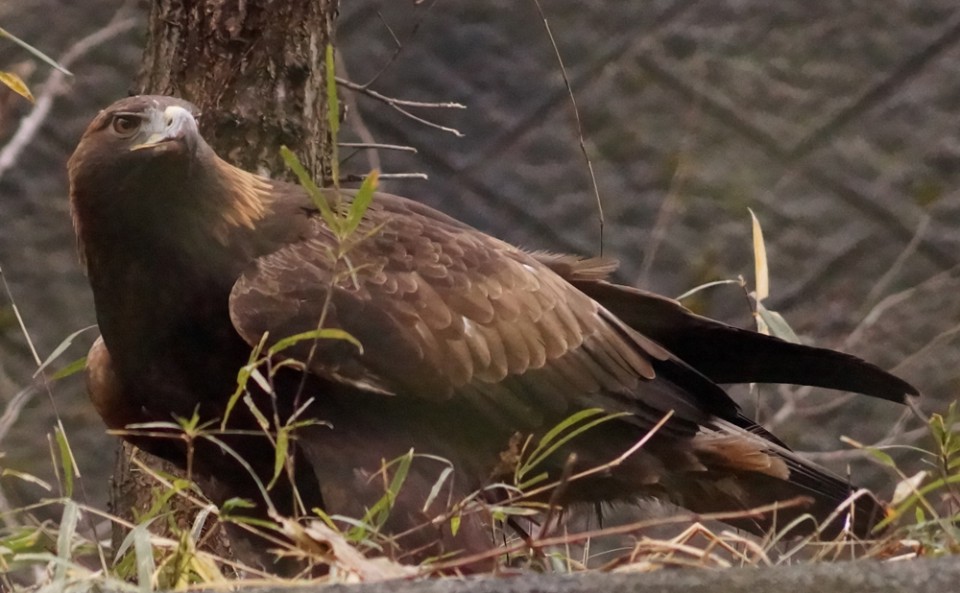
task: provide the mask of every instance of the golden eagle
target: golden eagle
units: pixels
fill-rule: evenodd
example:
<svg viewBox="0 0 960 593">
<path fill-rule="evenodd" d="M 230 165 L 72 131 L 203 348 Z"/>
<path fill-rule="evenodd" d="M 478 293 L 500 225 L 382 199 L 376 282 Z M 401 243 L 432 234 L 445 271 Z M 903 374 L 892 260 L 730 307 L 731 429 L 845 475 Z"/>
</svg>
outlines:
<svg viewBox="0 0 960 593">
<path fill-rule="evenodd" d="M 384 528 L 410 549 L 438 542 L 431 550 L 478 549 L 491 543 L 483 518 L 466 518 L 455 535 L 445 522 L 430 523 L 447 503 L 510 480 L 518 452 L 514 435 L 541 435 L 579 411 L 598 409 L 615 416 L 569 440 L 539 463 L 552 480 L 609 463 L 641 439 L 669 413 L 673 414 L 644 444 L 618 464 L 566 484 L 554 502 L 564 505 L 608 503 L 656 496 L 697 512 L 740 510 L 804 495 L 811 504 L 734 522 L 754 531 L 785 524 L 805 512 L 822 522 L 855 490 L 847 481 L 805 460 L 744 415 L 719 384 L 751 382 L 800 384 L 853 391 L 897 402 L 917 392 L 911 385 L 864 361 L 842 353 L 794 344 L 697 316 L 673 300 L 607 280 L 613 266 L 605 261 L 524 251 L 417 202 L 389 194 L 375 194 L 358 227 L 346 240 L 332 231 L 303 187 L 245 172 L 221 160 L 199 134 L 193 104 L 166 96 L 138 96 L 120 100 L 96 115 L 69 161 L 72 208 L 79 247 L 92 287 L 101 335 L 88 358 L 88 383 L 94 403 L 109 427 L 186 418 L 222 422 L 237 385 L 238 370 L 251 360 L 251 351 L 320 327 L 343 332 L 356 339 L 310 339 L 275 353 L 264 380 L 245 383 L 249 402 L 233 406 L 224 435 L 191 444 L 191 467 L 216 502 L 239 496 L 265 502 L 252 474 L 264 485 L 274 476 L 274 454 L 253 406 L 277 429 L 292 419 L 309 421 L 296 430 L 291 466 L 272 487 L 270 497 L 280 512 L 293 514 L 321 506 L 328 513 L 359 517 L 383 495 L 381 463 L 413 451 L 417 454 Z M 128 436 L 137 446 L 184 465 L 189 450 L 182 440 Z M 882 514 L 882 506 L 869 495 L 860 498 L 848 523 L 856 534 L 867 534 Z M 433 508 L 422 507 L 446 467 L 452 467 Z M 323 190 L 331 204 L 348 205 L 355 192 Z M 835 533 L 847 519 L 843 516 L 825 528 Z"/>
</svg>

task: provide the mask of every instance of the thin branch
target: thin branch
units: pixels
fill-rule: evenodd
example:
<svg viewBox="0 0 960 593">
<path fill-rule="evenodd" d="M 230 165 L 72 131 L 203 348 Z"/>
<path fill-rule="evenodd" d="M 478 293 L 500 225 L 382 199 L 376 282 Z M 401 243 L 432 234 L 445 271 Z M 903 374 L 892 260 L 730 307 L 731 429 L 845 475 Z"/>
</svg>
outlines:
<svg viewBox="0 0 960 593">
<path fill-rule="evenodd" d="M 574 115 L 580 148 L 587 165 L 597 206 L 600 239 L 599 250 L 600 255 L 603 255 L 605 221 L 602 202 L 592 162 L 586 150 L 582 123 L 573 90 L 569 79 L 557 44 L 539 0 L 532 0 L 542 20 L 556 57 L 564 83 L 568 92 Z"/>
<path fill-rule="evenodd" d="M 370 142 L 353 143 L 351 142 L 339 142 L 339 146 L 347 148 L 354 148 L 375 150 L 380 149 L 401 151 L 414 153 L 418 153 L 418 151 L 415 147 L 404 145 L 385 144 Z"/>
<path fill-rule="evenodd" d="M 378 151 L 379 146 L 375 143 L 374 135 L 369 129 L 364 120 L 362 112 L 357 103 L 358 97 L 353 93 L 345 93 L 343 97 L 345 112 L 345 123 L 349 125 L 359 137 L 365 147 L 378 147 L 365 150 L 368 161 L 368 170 L 382 170 L 380 155 Z M 336 63 L 336 71 L 344 74 L 348 72 L 342 53 L 337 52 L 335 57 Z M 341 159 L 341 166 L 361 152 L 355 151 L 350 155 Z M 345 147 L 349 144 L 337 142 L 339 147 Z"/>
<path fill-rule="evenodd" d="M 366 88 L 375 83 L 379 78 L 399 56 L 403 49 L 403 46 L 396 34 L 383 17 L 382 12 L 377 9 L 377 16 L 392 38 L 395 44 L 395 48 L 393 53 L 387 61 L 373 77 L 362 86 Z M 414 30 L 415 31 L 423 17 L 416 24 Z"/>
<path fill-rule="evenodd" d="M 340 77 L 336 77 L 336 81 L 339 86 L 355 91 L 393 106 L 397 105 L 410 107 L 439 109 L 467 109 L 466 105 L 455 102 L 426 102 L 400 99 L 384 95 L 365 86 L 353 82 Z"/>
<path fill-rule="evenodd" d="M 879 301 L 881 296 L 897 277 L 902 270 L 907 260 L 916 252 L 922 241 L 931 220 L 930 216 L 927 212 L 923 212 L 920 219 L 913 236 L 905 247 L 900 253 L 892 265 L 874 285 L 864 300 L 864 306 L 868 312 L 870 306 Z"/>
<path fill-rule="evenodd" d="M 390 179 L 420 179 L 424 180 L 428 179 L 428 175 L 424 173 L 414 172 L 409 173 L 379 173 L 377 177 L 381 180 Z M 350 174 L 340 178 L 340 183 L 348 183 L 361 182 L 370 176 L 366 174 Z"/>
<path fill-rule="evenodd" d="M 347 89 L 363 94 L 386 104 L 403 115 L 426 126 L 452 134 L 458 137 L 465 136 L 459 130 L 438 124 L 418 116 L 408 111 L 403 107 L 466 109 L 465 105 L 454 102 L 424 102 L 398 99 L 384 95 L 366 87 L 339 77 L 336 78 L 337 84 Z"/>
</svg>

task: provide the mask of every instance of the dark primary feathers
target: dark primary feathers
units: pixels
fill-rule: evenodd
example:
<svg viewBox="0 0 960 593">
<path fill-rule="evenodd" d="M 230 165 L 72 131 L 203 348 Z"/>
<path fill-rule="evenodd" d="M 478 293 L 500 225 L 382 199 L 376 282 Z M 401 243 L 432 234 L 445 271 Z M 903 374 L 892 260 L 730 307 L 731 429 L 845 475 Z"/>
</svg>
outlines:
<svg viewBox="0 0 960 593">
<path fill-rule="evenodd" d="M 121 100 L 98 114 L 70 160 L 71 198 L 79 245 L 88 270 L 102 336 L 88 360 L 91 394 L 108 426 L 200 413 L 203 419 L 221 418 L 252 347 L 321 327 L 342 329 L 361 342 L 362 350 L 344 340 L 301 341 L 276 356 L 304 363 L 278 371 L 270 394 L 250 385 L 252 401 L 282 421 L 306 404 L 302 417 L 322 421 L 297 431 L 297 474 L 271 492 L 282 512 L 297 512 L 292 490 L 328 512 L 358 516 L 383 493 L 382 483 L 370 479 L 382 462 L 411 451 L 435 457 L 417 459 L 385 529 L 400 534 L 431 520 L 442 508 L 421 508 L 447 459 L 455 470 L 448 491 L 452 501 L 510 476 L 503 463 L 514 434 L 542 434 L 580 409 L 599 408 L 620 416 L 572 440 L 544 464 L 556 479 L 569 453 L 577 453 L 576 471 L 607 463 L 631 447 L 668 413 L 673 415 L 647 444 L 616 468 L 568 485 L 561 503 L 573 504 L 660 497 L 699 512 L 745 509 L 803 495 L 810 505 L 736 523 L 753 531 L 783 524 L 805 512 L 822 521 L 854 490 L 845 481 L 793 454 L 784 444 L 746 418 L 718 383 L 787 382 L 855 391 L 898 402 L 917 390 L 867 362 L 841 353 L 792 344 L 696 316 L 675 301 L 607 281 L 610 263 L 523 251 L 414 201 L 378 193 L 356 232 L 341 245 L 299 186 L 254 176 L 221 161 L 199 135 L 191 104 L 167 97 L 142 96 Z M 217 447 L 209 444 L 197 449 L 194 470 L 209 477 L 214 499 L 242 496 L 260 499 L 252 480 Z M 487 526 L 481 518 L 468 518 L 456 537 L 442 523 L 400 542 L 409 549 L 434 544 L 430 551 L 480 548 L 490 544 Z M 267 483 L 273 471 L 273 455 L 262 438 L 225 437 Z M 883 512 L 873 497 L 861 497 L 852 520 L 853 531 L 865 535 Z M 174 443 L 140 438 L 137 445 L 182 464 L 185 452 Z M 239 405 L 231 417 L 230 427 L 257 429 L 256 419 Z M 351 192 L 327 197 L 349 201 Z"/>
</svg>

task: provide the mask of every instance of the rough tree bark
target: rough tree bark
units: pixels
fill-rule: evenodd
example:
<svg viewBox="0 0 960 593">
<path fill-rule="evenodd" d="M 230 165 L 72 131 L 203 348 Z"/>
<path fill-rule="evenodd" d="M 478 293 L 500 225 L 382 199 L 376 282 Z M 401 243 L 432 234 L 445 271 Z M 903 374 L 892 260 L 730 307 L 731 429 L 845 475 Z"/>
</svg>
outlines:
<svg viewBox="0 0 960 593">
<path fill-rule="evenodd" d="M 289 177 L 278 152 L 281 145 L 291 147 L 314 178 L 330 179 L 331 139 L 326 124 L 327 110 L 324 59 L 326 45 L 332 43 L 339 0 L 155 0 L 150 16 L 148 38 L 137 88 L 138 93 L 175 95 L 195 103 L 202 112 L 200 122 L 201 132 L 218 154 L 235 165 L 275 177 Z M 133 448 L 125 444 L 117 454 L 110 507 L 120 516 L 131 520 L 136 512 L 151 508 L 154 484 L 130 463 Z M 233 556 L 222 532 L 210 538 L 209 547 L 221 554 Z M 173 466 L 138 451 L 140 458 L 149 458 L 148 465 L 162 472 L 181 475 Z M 187 504 L 176 510 L 176 520 L 181 528 L 189 528 L 192 516 Z M 115 549 L 125 535 L 119 528 L 113 535 Z"/>
</svg>

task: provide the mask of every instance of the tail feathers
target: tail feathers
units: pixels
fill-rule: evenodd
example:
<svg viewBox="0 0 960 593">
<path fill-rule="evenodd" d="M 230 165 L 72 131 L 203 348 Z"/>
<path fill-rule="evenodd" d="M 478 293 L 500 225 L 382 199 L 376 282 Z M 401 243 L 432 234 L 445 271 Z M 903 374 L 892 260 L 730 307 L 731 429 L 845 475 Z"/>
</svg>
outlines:
<svg viewBox="0 0 960 593">
<path fill-rule="evenodd" d="M 777 383 L 805 385 L 856 392 L 904 404 L 906 396 L 918 395 L 918 390 L 907 382 L 859 358 L 831 350 L 795 344 L 756 332 L 738 328 L 694 314 L 674 300 L 638 289 L 613 284 L 600 280 L 573 278 L 572 283 L 611 312 L 628 326 L 650 338 L 717 383 Z"/>
<path fill-rule="evenodd" d="M 846 491 L 847 497 L 826 496 L 821 492 L 792 481 L 785 481 L 763 474 L 745 474 L 733 475 L 721 473 L 714 475 L 707 474 L 694 480 L 686 480 L 674 486 L 678 504 L 696 513 L 728 513 L 743 510 L 743 518 L 726 518 L 724 522 L 760 536 L 781 531 L 792 525 L 787 536 L 804 536 L 817 533 L 821 539 L 831 540 L 847 529 L 858 538 L 871 538 L 876 524 L 885 517 L 884 506 L 872 495 L 866 491 L 851 501 L 854 490 Z M 767 507 L 783 502 L 783 507 L 754 514 L 755 509 Z"/>
<path fill-rule="evenodd" d="M 679 496 L 678 504 L 698 513 L 742 510 L 746 511 L 778 503 L 793 503 L 762 515 L 751 515 L 729 521 L 733 525 L 760 534 L 784 528 L 803 516 L 811 520 L 799 522 L 790 532 L 794 536 L 818 532 L 825 539 L 833 538 L 846 528 L 860 538 L 869 537 L 875 526 L 885 515 L 883 504 L 867 491 L 855 495 L 856 489 L 839 477 L 799 457 L 788 449 L 766 440 L 763 436 L 750 433 L 720 421 L 717 432 L 703 432 L 691 440 L 691 447 L 706 471 L 687 474 L 676 479 L 676 483 L 664 485 Z"/>
</svg>

